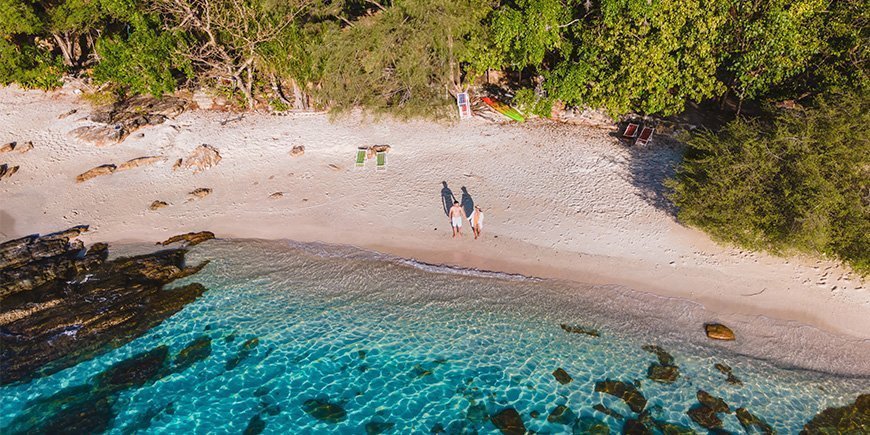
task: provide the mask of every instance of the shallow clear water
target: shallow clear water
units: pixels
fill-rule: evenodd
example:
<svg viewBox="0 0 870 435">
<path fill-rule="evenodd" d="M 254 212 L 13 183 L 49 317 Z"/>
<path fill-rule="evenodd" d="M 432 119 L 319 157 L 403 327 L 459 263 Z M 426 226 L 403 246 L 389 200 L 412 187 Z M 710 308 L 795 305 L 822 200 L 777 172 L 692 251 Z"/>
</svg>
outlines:
<svg viewBox="0 0 870 435">
<path fill-rule="evenodd" d="M 90 361 L 30 383 L 0 388 L 0 429 L 25 410 L 27 402 L 88 381 L 114 363 L 165 343 L 174 354 L 203 334 L 213 339 L 209 358 L 147 386 L 122 392 L 113 407 L 118 414 L 111 427 L 112 433 L 242 433 L 256 414 L 266 423 L 264 433 L 365 433 L 365 425 L 373 421 L 392 423 L 391 433 L 427 433 L 438 423 L 450 432 L 496 432 L 496 428 L 484 416 L 512 406 L 520 413 L 527 428 L 542 433 L 567 433 L 572 427 L 547 421 L 547 415 L 558 405 L 566 405 L 580 417 L 599 419 L 617 434 L 623 422 L 591 409 L 600 403 L 626 416 L 635 415 L 621 399 L 593 391 L 596 380 L 638 381 L 655 418 L 705 431 L 686 415 L 701 388 L 735 407 L 745 407 L 782 433 L 797 433 L 812 416 L 828 407 L 850 404 L 860 392 L 870 392 L 869 379 L 787 369 L 683 336 L 681 324 L 696 321 L 698 307 L 685 302 L 643 296 L 621 288 L 595 287 L 428 267 L 342 247 L 302 246 L 281 242 L 216 240 L 193 248 L 188 261 L 212 260 L 205 270 L 183 282 L 200 282 L 209 289 L 204 296 L 141 338 Z M 644 344 L 659 344 L 673 355 L 682 375 L 673 385 L 659 384 L 646 378 L 647 369 L 657 356 L 640 349 Z M 322 422 L 305 412 L 305 402 L 316 398 L 341 406 L 347 417 L 337 423 Z M 731 366 L 744 385 L 732 386 L 712 365 L 721 362 Z M 559 328 L 562 323 L 597 328 L 601 337 L 567 333 Z M 260 343 L 232 369 L 226 363 L 237 358 L 245 341 L 257 337 Z M 726 430 L 743 432 L 734 414 L 720 414 Z M 561 366 L 574 380 L 561 386 L 551 373 Z"/>
</svg>

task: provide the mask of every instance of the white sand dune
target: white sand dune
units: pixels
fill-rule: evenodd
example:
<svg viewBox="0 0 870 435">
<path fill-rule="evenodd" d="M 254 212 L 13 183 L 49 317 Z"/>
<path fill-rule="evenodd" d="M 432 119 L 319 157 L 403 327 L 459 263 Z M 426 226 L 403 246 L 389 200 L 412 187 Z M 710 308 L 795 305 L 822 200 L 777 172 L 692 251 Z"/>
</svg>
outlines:
<svg viewBox="0 0 870 435">
<path fill-rule="evenodd" d="M 203 111 L 187 112 L 163 124 L 139 130 L 120 144 L 100 148 L 68 136 L 68 131 L 86 124 L 87 105 L 66 91 L 47 94 L 0 88 L 0 143 L 34 141 L 30 152 L 0 154 L 0 162 L 21 166 L 17 174 L 0 182 L 0 239 L 54 231 L 71 225 L 91 224 L 86 241 L 158 241 L 179 232 L 209 230 L 221 237 L 288 239 L 353 245 L 428 262 L 595 283 L 618 284 L 661 295 L 692 299 L 718 315 L 715 319 L 740 325 L 759 317 L 794 321 L 862 341 L 870 339 L 870 293 L 858 277 L 832 262 L 801 258 L 781 258 L 719 246 L 699 231 L 681 226 L 662 202 L 661 183 L 679 158 L 678 149 L 662 140 L 640 149 L 628 149 L 603 130 L 544 122 L 502 126 L 478 120 L 454 125 L 421 122 L 373 121 L 357 115 L 332 121 L 324 114 L 304 114 L 281 117 L 253 114 L 221 126 L 225 113 Z M 483 239 L 471 240 L 469 227 L 461 240 L 452 240 L 442 201 L 442 180 L 460 201 L 465 190 L 487 215 Z M 216 147 L 222 158 L 219 164 L 196 175 L 189 169 L 172 170 L 172 164 L 203 143 Z M 101 164 L 118 164 L 141 156 L 164 156 L 164 161 L 76 183 L 75 176 Z M 354 152 L 359 145 L 391 144 L 387 171 L 376 171 L 373 159 L 362 169 L 354 168 Z M 213 188 L 211 195 L 191 201 L 188 193 L 198 188 Z M 295 158 L 288 155 L 293 145 L 305 145 L 305 155 Z M 170 204 L 153 212 L 148 206 L 157 199 Z M 57 117 L 75 107 L 80 111 L 61 120 Z"/>
</svg>

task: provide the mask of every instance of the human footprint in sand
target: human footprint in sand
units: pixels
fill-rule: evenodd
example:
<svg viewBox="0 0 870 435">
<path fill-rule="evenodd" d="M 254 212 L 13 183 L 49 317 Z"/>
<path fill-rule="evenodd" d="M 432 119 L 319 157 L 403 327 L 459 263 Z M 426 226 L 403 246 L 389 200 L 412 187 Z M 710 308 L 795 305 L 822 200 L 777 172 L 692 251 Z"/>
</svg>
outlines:
<svg viewBox="0 0 870 435">
<path fill-rule="evenodd" d="M 482 228 L 484 217 L 482 210 L 479 206 L 475 206 L 474 210 L 469 218 L 468 217 L 474 236 L 475 240 L 480 236 Z"/>
<path fill-rule="evenodd" d="M 458 235 L 461 237 L 461 229 L 463 220 L 467 218 L 467 217 L 463 209 L 460 205 L 459 202 L 454 200 L 453 205 L 449 211 L 449 216 L 451 220 L 451 224 L 454 238 Z"/>
</svg>

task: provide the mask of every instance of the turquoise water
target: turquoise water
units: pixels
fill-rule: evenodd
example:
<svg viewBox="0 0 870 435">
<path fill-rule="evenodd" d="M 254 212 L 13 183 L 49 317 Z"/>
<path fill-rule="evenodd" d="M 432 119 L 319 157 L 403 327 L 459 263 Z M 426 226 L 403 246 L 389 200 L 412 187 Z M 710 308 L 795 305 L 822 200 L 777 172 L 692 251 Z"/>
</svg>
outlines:
<svg viewBox="0 0 870 435">
<path fill-rule="evenodd" d="M 698 321 L 698 307 L 676 301 L 646 298 L 624 289 L 584 286 L 501 275 L 447 270 L 338 247 L 292 245 L 285 242 L 215 240 L 193 248 L 188 261 L 212 260 L 204 271 L 179 283 L 200 282 L 209 289 L 203 297 L 142 337 L 122 347 L 46 378 L 1 388 L 0 429 L 25 412 L 29 402 L 87 382 L 113 364 L 160 345 L 168 345 L 172 355 L 203 335 L 213 339 L 209 357 L 144 387 L 121 391 L 112 405 L 111 433 L 242 433 L 256 416 L 264 424 L 263 433 L 366 433 L 366 425 L 376 421 L 389 433 L 428 433 L 440 424 L 449 433 L 497 432 L 487 416 L 510 406 L 518 411 L 528 429 L 541 433 L 571 433 L 572 426 L 547 421 L 548 414 L 558 405 L 565 405 L 586 422 L 598 420 L 618 434 L 624 422 L 592 409 L 600 403 L 625 416 L 636 416 L 621 399 L 595 391 L 595 382 L 607 379 L 638 383 L 654 418 L 704 431 L 686 416 L 700 388 L 723 399 L 733 408 L 744 407 L 782 433 L 797 433 L 812 416 L 828 407 L 850 404 L 860 392 L 870 392 L 869 379 L 782 368 L 776 364 L 684 337 L 683 323 Z M 646 378 L 647 369 L 657 358 L 640 347 L 657 343 L 673 355 L 681 376 L 674 384 L 659 384 Z M 308 413 L 314 400 L 345 410 L 338 422 L 321 421 Z M 559 325 L 564 323 L 598 329 L 601 337 L 563 332 Z M 744 385 L 730 385 L 713 364 L 727 363 Z M 720 414 L 726 431 L 743 432 L 734 414 Z M 561 366 L 574 380 L 565 386 L 557 383 L 552 373 Z M 243 352 L 244 343 L 256 338 L 259 344 Z"/>
</svg>

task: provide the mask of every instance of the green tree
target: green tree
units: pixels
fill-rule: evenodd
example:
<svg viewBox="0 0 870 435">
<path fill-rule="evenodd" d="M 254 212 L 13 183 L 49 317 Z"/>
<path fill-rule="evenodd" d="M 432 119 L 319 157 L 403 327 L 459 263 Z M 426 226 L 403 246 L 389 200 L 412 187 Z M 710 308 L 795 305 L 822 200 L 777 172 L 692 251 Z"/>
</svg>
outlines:
<svg viewBox="0 0 870 435">
<path fill-rule="evenodd" d="M 781 112 L 773 116 L 771 124 L 737 119 L 719 133 L 707 131 L 692 135 L 687 140 L 688 150 L 675 178 L 669 182 L 680 220 L 707 231 L 716 239 L 752 249 L 763 249 L 776 253 L 806 252 L 823 254 L 847 262 L 863 275 L 870 272 L 870 161 L 870 114 L 866 109 L 869 97 L 866 92 L 817 100 L 815 107 L 799 111 Z"/>
</svg>

